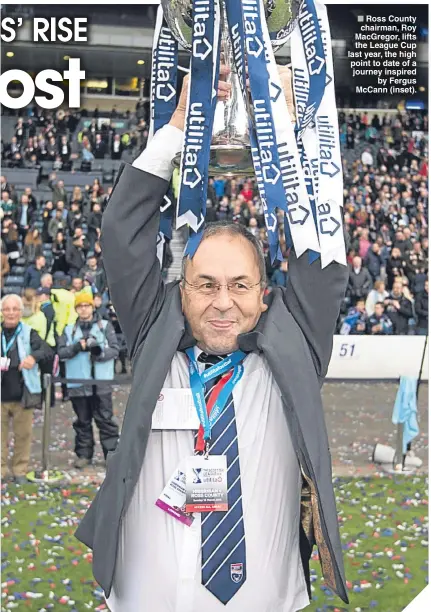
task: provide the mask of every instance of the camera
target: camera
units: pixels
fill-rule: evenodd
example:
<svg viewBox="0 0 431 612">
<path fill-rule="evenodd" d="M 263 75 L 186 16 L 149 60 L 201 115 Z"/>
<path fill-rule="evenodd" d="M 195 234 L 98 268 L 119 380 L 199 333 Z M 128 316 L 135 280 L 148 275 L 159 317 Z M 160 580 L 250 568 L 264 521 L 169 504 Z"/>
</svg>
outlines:
<svg viewBox="0 0 431 612">
<path fill-rule="evenodd" d="M 94 336 L 89 336 L 87 340 L 86 341 L 87 350 L 91 353 L 91 356 L 96 357 L 100 356 L 102 352 L 102 349 L 97 340 Z"/>
</svg>

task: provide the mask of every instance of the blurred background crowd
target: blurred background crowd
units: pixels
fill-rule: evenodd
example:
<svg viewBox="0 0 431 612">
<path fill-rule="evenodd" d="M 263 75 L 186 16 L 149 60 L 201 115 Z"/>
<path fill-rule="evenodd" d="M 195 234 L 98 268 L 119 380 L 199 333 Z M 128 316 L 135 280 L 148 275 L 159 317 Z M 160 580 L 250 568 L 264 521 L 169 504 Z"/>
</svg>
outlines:
<svg viewBox="0 0 431 612">
<path fill-rule="evenodd" d="M 114 106 L 109 118 L 99 119 L 99 111 L 59 112 L 53 114 L 35 107 L 28 109 L 26 115 L 4 117 L 2 135 L 1 220 L 2 294 L 18 293 L 29 299 L 34 310 L 38 309 L 37 290 L 46 285 L 72 292 L 90 290 L 95 298 L 97 315 L 113 321 L 121 341 L 121 331 L 109 297 L 99 240 L 103 212 L 107 205 L 115 177 L 122 161 L 132 161 L 146 146 L 148 135 L 148 107 L 139 101 L 135 108 L 122 114 Z M 344 215 L 349 281 L 337 331 L 342 334 L 426 334 L 428 322 L 428 115 L 421 111 L 384 114 L 363 113 L 339 114 L 344 180 Z M 259 238 L 266 258 L 269 291 L 275 286 L 286 286 L 289 281 L 288 256 L 283 234 L 283 220 L 280 214 L 280 238 L 284 260 L 275 266 L 271 265 L 263 213 L 254 177 L 241 180 L 217 177 L 209 179 L 206 221 L 225 220 L 243 224 Z M 181 257 L 185 236 L 175 231 L 173 241 L 166 246 L 163 265 L 165 280 L 174 280 L 180 276 Z M 126 368 L 123 349 L 119 367 L 125 373 Z"/>
</svg>

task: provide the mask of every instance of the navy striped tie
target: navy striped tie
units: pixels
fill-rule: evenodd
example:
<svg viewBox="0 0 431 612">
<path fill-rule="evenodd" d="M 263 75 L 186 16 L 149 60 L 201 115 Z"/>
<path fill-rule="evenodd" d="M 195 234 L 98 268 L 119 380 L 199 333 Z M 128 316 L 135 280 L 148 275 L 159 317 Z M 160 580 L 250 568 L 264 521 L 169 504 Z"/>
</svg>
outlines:
<svg viewBox="0 0 431 612">
<path fill-rule="evenodd" d="M 246 552 L 241 490 L 240 467 L 235 412 L 232 395 L 230 395 L 225 408 L 212 428 L 210 447 L 210 455 L 227 455 L 228 512 L 206 512 L 201 514 L 202 562 L 202 583 L 216 598 L 226 605 L 244 583 L 246 579 Z M 204 362 L 209 367 L 224 358 L 201 354 L 198 360 Z M 218 382 L 219 377 L 207 383 L 205 390 L 207 400 L 213 386 Z"/>
</svg>

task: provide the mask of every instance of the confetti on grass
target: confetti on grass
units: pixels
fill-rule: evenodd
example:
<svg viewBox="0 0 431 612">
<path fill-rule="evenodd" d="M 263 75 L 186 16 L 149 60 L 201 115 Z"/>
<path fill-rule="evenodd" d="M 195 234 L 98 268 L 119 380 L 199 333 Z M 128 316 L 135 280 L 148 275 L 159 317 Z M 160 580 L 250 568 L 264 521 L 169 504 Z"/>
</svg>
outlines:
<svg viewBox="0 0 431 612">
<path fill-rule="evenodd" d="M 325 586 L 322 579 L 317 552 L 314 548 L 311 565 L 312 602 L 308 609 L 312 612 L 363 612 L 371 609 L 380 612 L 401 612 L 427 583 L 428 569 L 428 514 L 427 481 L 426 477 L 378 477 L 357 479 L 337 478 L 334 483 L 350 604 L 346 605 Z M 93 579 L 91 570 L 92 552 L 76 540 L 73 534 L 97 490 L 93 485 L 54 489 L 33 485 L 22 487 L 3 485 L 2 493 L 2 611 L 15 610 L 46 611 L 63 609 L 73 612 L 108 610 L 101 589 Z"/>
</svg>

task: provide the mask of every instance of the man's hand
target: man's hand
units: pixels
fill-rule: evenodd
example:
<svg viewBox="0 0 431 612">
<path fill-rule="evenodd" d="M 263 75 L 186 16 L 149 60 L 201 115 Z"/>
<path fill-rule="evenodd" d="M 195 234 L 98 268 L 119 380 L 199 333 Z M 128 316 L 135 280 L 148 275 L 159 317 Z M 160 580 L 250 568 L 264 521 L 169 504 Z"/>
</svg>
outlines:
<svg viewBox="0 0 431 612">
<path fill-rule="evenodd" d="M 36 363 L 36 360 L 30 355 L 26 357 L 25 357 L 23 361 L 19 364 L 19 370 L 25 369 L 28 370 L 32 369 Z"/>
<path fill-rule="evenodd" d="M 82 339 L 78 342 L 80 342 L 82 350 L 85 351 L 87 347 L 86 342 L 86 340 L 84 339 Z"/>
<path fill-rule="evenodd" d="M 169 123 L 179 129 L 184 130 L 187 105 L 188 93 L 190 76 L 188 73 L 184 78 L 181 92 L 177 107 Z M 220 71 L 219 75 L 221 80 L 219 80 L 218 85 L 217 98 L 220 100 L 226 100 L 230 97 L 231 91 L 231 84 L 223 80 L 223 77 L 225 77 L 229 74 L 230 70 L 228 66 L 222 64 L 220 67 Z"/>
</svg>

